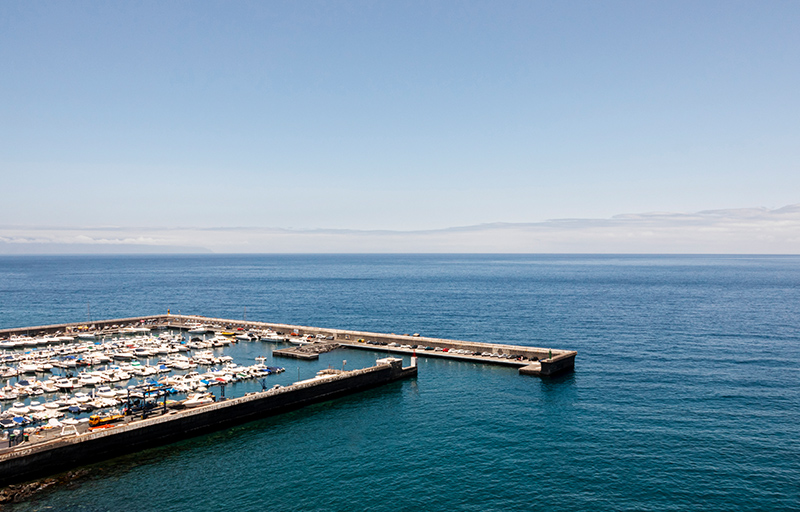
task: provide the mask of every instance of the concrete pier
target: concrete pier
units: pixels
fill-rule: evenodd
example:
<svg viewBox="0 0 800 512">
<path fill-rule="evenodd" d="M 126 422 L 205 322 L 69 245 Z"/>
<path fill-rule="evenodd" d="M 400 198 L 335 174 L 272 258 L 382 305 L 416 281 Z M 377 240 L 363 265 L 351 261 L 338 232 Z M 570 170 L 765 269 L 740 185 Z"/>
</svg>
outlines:
<svg viewBox="0 0 800 512">
<path fill-rule="evenodd" d="M 304 360 L 316 360 L 319 358 L 319 354 L 328 352 L 336 349 L 340 347 L 340 345 L 335 343 L 318 343 L 312 344 L 296 346 L 284 349 L 277 349 L 273 350 L 272 355 L 275 357 L 286 357 Z"/>
<path fill-rule="evenodd" d="M 372 388 L 418 375 L 416 366 L 402 368 L 402 359 L 381 359 L 376 366 L 353 371 L 336 371 L 290 385 L 219 402 L 189 410 L 176 411 L 142 420 L 125 423 L 92 432 L 66 435 L 53 440 L 36 443 L 27 442 L 12 448 L 0 450 L 0 487 L 37 478 L 148 448 L 175 442 L 190 437 L 214 431 Z"/>
<path fill-rule="evenodd" d="M 282 339 L 288 340 L 294 336 L 319 335 L 344 347 L 398 354 L 410 354 L 414 352 L 420 357 L 445 358 L 488 364 L 518 367 L 520 374 L 547 377 L 574 370 L 576 351 L 505 344 L 454 340 L 422 336 L 415 334 L 379 333 L 275 323 L 214 318 L 192 315 L 153 315 L 146 316 L 42 326 L 0 330 L 0 340 L 13 335 L 26 335 L 35 336 L 62 333 L 96 332 L 100 334 L 116 334 L 126 328 L 143 326 L 188 329 L 190 325 L 203 324 L 216 331 L 251 330 L 257 331 L 270 330 L 282 333 Z"/>
</svg>

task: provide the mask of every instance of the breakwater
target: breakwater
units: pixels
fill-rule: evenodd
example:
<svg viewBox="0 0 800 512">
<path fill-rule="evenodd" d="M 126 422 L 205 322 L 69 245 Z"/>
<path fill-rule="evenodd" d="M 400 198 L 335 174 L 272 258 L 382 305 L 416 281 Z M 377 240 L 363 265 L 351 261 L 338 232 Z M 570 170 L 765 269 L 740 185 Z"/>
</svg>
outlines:
<svg viewBox="0 0 800 512">
<path fill-rule="evenodd" d="M 68 434 L 54 440 L 38 443 L 25 443 L 0 453 L 0 487 L 52 474 L 65 470 L 218 430 L 386 384 L 418 375 L 416 365 L 402 368 L 402 359 L 386 358 L 378 361 L 376 366 L 357 370 L 329 372 L 294 384 L 219 402 L 194 409 L 169 412 L 160 416 L 126 423 L 106 429 L 79 434 Z"/>
<path fill-rule="evenodd" d="M 196 315 L 181 315 L 167 314 L 92 321 L 0 330 L 0 339 L 21 335 L 40 336 L 68 333 L 95 332 L 99 334 L 112 334 L 140 327 L 167 327 L 187 330 L 198 325 L 207 326 L 210 331 L 260 331 L 269 330 L 280 334 L 274 339 L 289 341 L 309 337 L 332 341 L 343 347 L 407 355 L 415 353 L 420 357 L 446 358 L 473 362 L 518 367 L 520 374 L 544 377 L 553 376 L 574 370 L 576 351 L 560 349 L 446 339 L 413 334 L 380 333 L 265 322 L 207 317 Z"/>
</svg>

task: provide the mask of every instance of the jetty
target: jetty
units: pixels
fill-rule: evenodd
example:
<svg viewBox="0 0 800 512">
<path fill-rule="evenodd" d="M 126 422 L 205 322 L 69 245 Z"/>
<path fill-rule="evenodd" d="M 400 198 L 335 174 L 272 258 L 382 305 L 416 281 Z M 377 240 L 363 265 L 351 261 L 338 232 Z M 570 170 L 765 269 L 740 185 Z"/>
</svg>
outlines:
<svg viewBox="0 0 800 512">
<path fill-rule="evenodd" d="M 516 367 L 521 375 L 550 377 L 573 371 L 577 352 L 572 350 L 523 346 L 507 344 L 446 339 L 409 334 L 380 333 L 244 320 L 237 320 L 191 315 L 166 314 L 93 321 L 8 329 L 0 329 L 0 348 L 4 339 L 19 336 L 53 336 L 60 334 L 103 336 L 135 331 L 144 328 L 162 328 L 179 329 L 190 332 L 201 327 L 209 332 L 235 335 L 243 332 L 263 341 L 291 341 L 301 344 L 335 343 L 337 347 L 367 350 L 388 354 L 415 355 L 424 358 L 443 358 L 478 363 Z M 291 355 L 279 349 L 276 355 L 306 359 L 317 359 L 319 351 L 310 350 L 306 353 L 295 351 Z"/>
<path fill-rule="evenodd" d="M 351 371 L 335 370 L 323 370 L 316 377 L 297 382 L 291 385 L 253 393 L 237 398 L 229 399 L 188 410 L 170 411 L 144 419 L 133 419 L 101 429 L 81 432 L 77 429 L 65 432 L 54 439 L 38 443 L 25 442 L 13 447 L 0 450 L 0 487 L 58 473 L 83 465 L 166 444 L 288 411 L 416 376 L 417 368 L 414 360 L 410 367 L 403 367 L 400 358 L 384 358 L 377 361 L 375 366 Z"/>
<path fill-rule="evenodd" d="M 0 487 L 6 486 L 232 426 L 416 376 L 418 357 L 447 359 L 517 368 L 520 374 L 549 377 L 574 370 L 575 351 L 494 343 L 446 339 L 412 334 L 381 333 L 167 313 L 166 314 L 27 327 L 0 330 L 0 375 L 7 383 L 0 390 L 0 402 L 15 402 L 0 413 Z M 267 388 L 266 377 L 284 372 L 281 366 L 266 366 L 264 356 L 255 357 L 261 363 L 243 367 L 221 353 L 227 346 L 241 342 L 279 343 L 271 352 L 274 358 L 318 359 L 321 354 L 344 348 L 377 352 L 380 358 L 373 367 L 345 371 L 327 367 L 311 378 L 299 381 Z M 262 389 L 237 397 L 225 397 L 225 385 L 258 378 Z M 166 400 L 172 394 L 187 396 L 182 401 Z M 35 377 L 50 372 L 54 378 L 40 381 Z M 404 368 L 402 356 L 410 356 L 411 365 Z M 219 397 L 209 391 L 212 386 L 220 386 Z M 149 356 L 161 360 L 151 366 Z M 67 374 L 56 379 L 57 370 Z"/>
</svg>

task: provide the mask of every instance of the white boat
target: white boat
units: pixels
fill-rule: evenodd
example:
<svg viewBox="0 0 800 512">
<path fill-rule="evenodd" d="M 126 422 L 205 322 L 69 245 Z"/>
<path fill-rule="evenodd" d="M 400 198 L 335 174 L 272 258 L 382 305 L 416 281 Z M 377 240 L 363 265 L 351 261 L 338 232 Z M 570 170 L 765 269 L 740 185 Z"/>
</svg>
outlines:
<svg viewBox="0 0 800 512">
<path fill-rule="evenodd" d="M 227 337 L 225 336 L 216 336 L 210 340 L 213 347 L 220 347 L 227 346 L 231 344 L 231 340 Z"/>
<path fill-rule="evenodd" d="M 191 328 L 186 332 L 193 334 L 203 334 L 208 332 L 209 330 L 208 326 L 201 324 L 196 324 L 191 326 Z"/>
<path fill-rule="evenodd" d="M 56 379 L 54 383 L 55 387 L 61 390 L 70 390 L 74 388 L 76 384 L 76 379 L 62 378 L 58 378 L 60 379 Z"/>
<path fill-rule="evenodd" d="M 4 391 L 0 392 L 0 401 L 6 401 L 17 400 L 19 397 L 18 393 L 11 391 L 13 392 L 7 392 Z"/>
<path fill-rule="evenodd" d="M 102 386 L 96 389 L 96 395 L 103 398 L 113 398 L 116 396 L 116 392 L 111 387 L 107 386 Z"/>
<path fill-rule="evenodd" d="M 192 408 L 206 405 L 214 403 L 214 396 L 210 393 L 196 393 L 190 395 L 183 403 L 184 407 L 188 408 Z"/>
<path fill-rule="evenodd" d="M 188 360 L 175 360 L 170 362 L 169 365 L 170 366 L 175 369 L 182 370 L 187 370 L 191 368 L 192 366 L 191 362 L 187 359 Z"/>
<path fill-rule="evenodd" d="M 100 351 L 96 351 L 87 355 L 86 357 L 92 359 L 93 364 L 106 364 L 110 362 L 111 358 L 104 353 Z"/>
<path fill-rule="evenodd" d="M 133 351 L 134 356 L 140 358 L 145 358 L 150 357 L 156 355 L 156 351 L 145 347 L 136 347 Z"/>
<path fill-rule="evenodd" d="M 32 412 L 43 412 L 46 410 L 45 408 L 40 402 L 36 401 L 31 401 L 29 407 L 29 411 Z"/>
<path fill-rule="evenodd" d="M 22 402 L 15 402 L 12 407 L 6 411 L 17 416 L 21 416 L 29 413 L 29 408 Z"/>
<path fill-rule="evenodd" d="M 131 376 L 130 373 L 127 372 L 121 369 L 115 370 L 114 377 L 117 381 L 125 381 L 130 380 Z"/>
<path fill-rule="evenodd" d="M 58 392 L 59 389 L 55 386 L 55 381 L 51 380 L 47 380 L 45 381 L 40 382 L 41 388 L 45 393 L 54 393 Z"/>
<path fill-rule="evenodd" d="M 38 370 L 38 366 L 34 363 L 20 363 L 18 368 L 21 373 L 34 373 Z"/>
<path fill-rule="evenodd" d="M 78 382 L 80 386 L 95 386 L 102 383 L 102 381 L 100 378 L 89 373 L 81 373 L 78 378 Z"/>
<path fill-rule="evenodd" d="M 94 400 L 87 403 L 97 409 L 100 409 L 109 407 L 113 407 L 119 405 L 119 400 L 112 398 L 103 397 L 99 397 Z"/>
<path fill-rule="evenodd" d="M 166 376 L 159 379 L 159 383 L 161 383 L 163 378 L 163 383 L 173 386 L 182 385 L 184 382 L 185 375 L 178 374 L 176 375 Z"/>
</svg>

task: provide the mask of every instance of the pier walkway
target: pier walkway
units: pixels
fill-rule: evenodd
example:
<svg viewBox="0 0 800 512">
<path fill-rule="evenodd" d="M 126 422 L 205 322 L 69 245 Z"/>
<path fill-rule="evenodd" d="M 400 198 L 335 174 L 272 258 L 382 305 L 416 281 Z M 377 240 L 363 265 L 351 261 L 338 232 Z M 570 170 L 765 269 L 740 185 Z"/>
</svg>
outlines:
<svg viewBox="0 0 800 512">
<path fill-rule="evenodd" d="M 33 336 L 93 332 L 99 335 L 108 335 L 139 327 L 163 327 L 187 330 L 193 326 L 202 325 L 215 332 L 258 332 L 273 331 L 280 334 L 279 339 L 286 341 L 297 340 L 309 335 L 323 342 L 333 342 L 343 347 L 380 352 L 411 355 L 415 352 L 418 357 L 444 358 L 478 363 L 510 366 L 519 368 L 519 374 L 539 376 L 550 376 L 574 370 L 576 351 L 505 344 L 444 339 L 410 334 L 379 333 L 244 320 L 237 320 L 190 315 L 166 314 L 115 319 L 0 330 L 0 340 L 13 336 L 29 335 Z"/>
<path fill-rule="evenodd" d="M 83 428 L 66 435 L 54 435 L 42 436 L 0 451 L 0 487 L 50 474 L 148 448 L 166 444 L 310 405 L 416 376 L 417 368 L 413 361 L 411 367 L 403 367 L 400 358 L 385 358 L 377 361 L 375 366 L 357 370 L 324 372 L 316 377 L 285 386 L 278 386 L 271 389 L 180 411 L 172 410 L 162 414 L 136 420 L 128 419 L 99 430 L 89 431 Z"/>
</svg>

